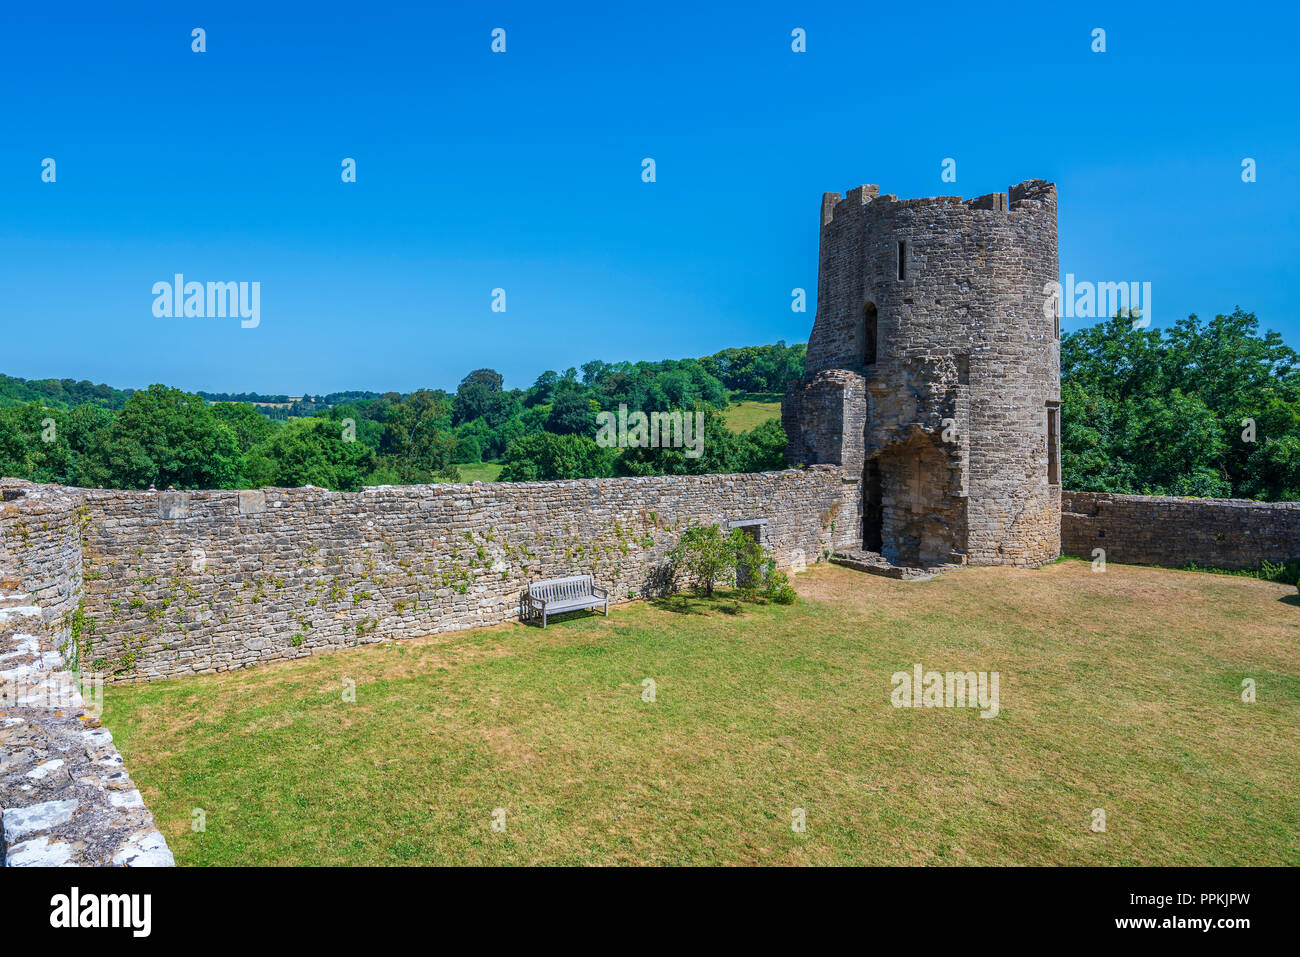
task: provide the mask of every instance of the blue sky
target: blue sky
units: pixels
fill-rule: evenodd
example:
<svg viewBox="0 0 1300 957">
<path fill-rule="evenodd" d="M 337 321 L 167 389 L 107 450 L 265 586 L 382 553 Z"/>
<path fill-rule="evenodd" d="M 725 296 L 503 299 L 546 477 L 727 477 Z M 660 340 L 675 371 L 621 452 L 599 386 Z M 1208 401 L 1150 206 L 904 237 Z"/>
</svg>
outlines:
<svg viewBox="0 0 1300 957">
<path fill-rule="evenodd" d="M 421 4 L 66 2 L 4 5 L 0 25 L 0 373 L 75 378 L 139 388 L 157 380 L 188 389 L 285 393 L 451 387 L 471 368 L 496 367 L 513 387 L 584 361 L 700 356 L 733 345 L 806 340 L 814 314 L 790 311 L 791 288 L 816 289 L 819 196 L 869 181 L 901 196 L 984 194 L 1034 176 L 1058 182 L 1061 271 L 1083 279 L 1152 281 L 1154 325 L 1246 307 L 1300 349 L 1300 311 L 1292 294 L 1300 245 L 1300 138 L 1292 61 L 1300 14 L 1287 5 L 1261 5 L 1003 4 Z M 155 319 L 151 286 L 179 271 L 189 279 L 261 282 L 261 326 L 242 330 L 237 319 Z M 342 158 L 357 159 L 357 183 L 340 182 Z M 191 28 L 207 30 L 207 53 L 191 52 Z M 940 182 L 943 158 L 957 159 L 957 183 Z M 1242 158 L 1257 160 L 1258 182 L 1241 182 Z M 656 159 L 657 183 L 641 182 L 642 158 Z M 506 29 L 507 53 L 490 52 L 494 27 Z M 1093 28 L 1106 29 L 1107 52 L 1090 52 Z M 40 182 L 43 158 L 56 159 L 57 182 Z M 790 51 L 793 28 L 807 31 L 807 53 Z M 490 310 L 495 287 L 506 289 L 506 313 Z"/>
</svg>

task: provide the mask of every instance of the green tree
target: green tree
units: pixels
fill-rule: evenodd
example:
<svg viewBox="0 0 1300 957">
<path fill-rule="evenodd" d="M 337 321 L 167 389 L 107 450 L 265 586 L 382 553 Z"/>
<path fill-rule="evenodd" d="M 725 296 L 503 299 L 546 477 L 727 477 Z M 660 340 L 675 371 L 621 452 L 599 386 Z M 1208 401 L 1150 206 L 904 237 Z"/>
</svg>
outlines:
<svg viewBox="0 0 1300 957">
<path fill-rule="evenodd" d="M 556 395 L 546 422 L 546 431 L 558 434 L 570 434 L 595 435 L 595 420 L 591 402 L 584 393 L 573 391 L 564 391 Z"/>
<path fill-rule="evenodd" d="M 543 432 L 522 437 L 508 446 L 500 481 L 528 481 L 562 479 L 607 477 L 612 475 L 616 450 L 601 448 L 590 436 L 572 435 L 559 435 Z"/>
<path fill-rule="evenodd" d="M 419 390 L 389 409 L 389 417 L 379 446 L 385 466 L 395 471 L 404 483 L 428 482 L 436 478 L 459 478 L 452 462 L 457 448 L 457 438 L 452 430 L 449 405 L 445 397 L 427 390 Z"/>
<path fill-rule="evenodd" d="M 245 452 L 266 441 L 277 429 L 277 425 L 260 412 L 257 407 L 245 402 L 218 402 L 210 407 L 214 418 L 228 427 L 235 435 L 241 449 Z"/>
<path fill-rule="evenodd" d="M 1296 436 L 1295 419 L 1300 413 L 1300 355 L 1285 345 L 1275 331 L 1259 336 L 1257 316 L 1237 308 L 1229 315 L 1218 315 L 1204 324 L 1195 314 L 1177 323 L 1166 335 L 1166 365 L 1169 387 L 1197 397 L 1216 415 L 1218 433 L 1216 468 L 1234 490 L 1260 487 L 1250 463 L 1259 443 L 1282 442 L 1289 436 Z M 1256 421 L 1256 444 L 1242 440 L 1243 418 Z M 1283 494 L 1282 487 L 1264 482 L 1265 495 L 1277 498 Z"/>
<path fill-rule="evenodd" d="M 75 455 L 69 441 L 68 428 L 69 414 L 62 410 L 45 408 L 35 401 L 0 411 L 0 475 L 22 478 L 38 482 L 68 482 L 73 471 Z"/>
<path fill-rule="evenodd" d="M 491 369 L 477 369 L 465 376 L 459 385 L 453 404 L 453 420 L 456 425 L 481 417 L 492 418 L 501 414 L 503 404 L 501 400 L 504 380 L 501 374 Z"/>
<path fill-rule="evenodd" d="M 617 472 L 624 475 L 694 474 L 738 473 L 779 470 L 786 467 L 785 455 L 786 435 L 779 421 L 771 420 L 746 433 L 735 433 L 728 428 L 722 415 L 712 410 L 702 410 L 704 427 L 700 439 L 698 456 L 687 454 L 693 450 L 684 447 L 674 448 L 632 447 L 625 450 L 617 461 Z"/>
<path fill-rule="evenodd" d="M 110 426 L 102 432 L 95 453 L 100 456 L 107 480 L 104 484 L 122 488 L 141 488 L 152 484 L 160 489 L 171 485 L 184 489 L 233 487 L 242 465 L 242 458 L 235 432 L 215 417 L 206 402 L 199 396 L 156 384 L 129 397 Z"/>
<path fill-rule="evenodd" d="M 734 581 L 736 552 L 735 544 L 726 538 L 718 525 L 705 525 L 693 524 L 684 530 L 678 541 L 668 552 L 667 558 L 674 571 L 685 575 L 695 591 L 707 597 L 713 597 L 717 584 Z M 672 580 L 677 580 L 674 573 Z"/>
<path fill-rule="evenodd" d="M 1296 495 L 1294 448 L 1300 443 L 1300 357 L 1271 332 L 1259 336 L 1256 316 L 1238 309 L 1205 323 L 1193 315 L 1165 330 L 1134 330 L 1128 317 L 1119 316 L 1067 336 L 1062 343 L 1062 458 L 1064 486 L 1080 490 L 1199 496 L 1248 496 L 1277 501 Z"/>
<path fill-rule="evenodd" d="M 290 420 L 264 443 L 251 452 L 247 474 L 257 477 L 256 485 L 292 488 L 311 485 L 337 491 L 357 491 L 377 466 L 376 455 L 371 447 L 360 441 L 346 441 L 339 424 L 326 418 L 296 418 Z"/>
</svg>

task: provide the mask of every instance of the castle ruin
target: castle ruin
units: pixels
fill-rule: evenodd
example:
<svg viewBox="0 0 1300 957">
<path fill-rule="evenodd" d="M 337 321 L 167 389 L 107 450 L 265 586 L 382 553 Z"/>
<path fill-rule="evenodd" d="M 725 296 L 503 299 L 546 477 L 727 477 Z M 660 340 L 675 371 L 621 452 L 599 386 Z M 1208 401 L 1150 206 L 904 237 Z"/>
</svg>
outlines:
<svg viewBox="0 0 1300 957">
<path fill-rule="evenodd" d="M 1057 277 L 1056 193 L 1053 185 L 1033 180 L 971 201 L 950 197 L 900 201 L 869 186 L 823 197 L 817 311 L 803 378 L 791 383 L 782 411 L 792 469 L 766 473 L 369 488 L 354 494 L 312 488 L 212 491 L 88 490 L 0 478 L 0 824 L 0 864 L 171 864 L 166 842 L 93 706 L 79 690 L 90 677 L 133 682 L 216 673 L 343 648 L 503 622 L 517 617 L 520 591 L 531 581 L 581 571 L 593 572 L 617 603 L 662 589 L 665 556 L 692 523 L 747 528 L 782 568 L 799 570 L 830 555 L 853 566 L 900 575 L 948 564 L 1035 566 L 1066 553 L 1086 558 L 1103 545 L 1113 561 L 1245 568 L 1292 557 L 1300 526 L 1300 504 L 1067 493 L 1062 515 L 1059 445 L 1059 326 L 1043 292 Z"/>
<path fill-rule="evenodd" d="M 857 511 L 854 528 L 835 534 L 845 563 L 901 568 L 927 568 L 952 564 L 1037 566 L 1059 556 L 1061 516 L 1059 322 L 1044 293 L 1058 277 L 1055 185 L 1033 179 L 969 201 L 954 197 L 901 200 L 870 185 L 822 196 L 817 307 L 803 378 L 791 383 L 781 410 L 791 465 L 840 465 Z"/>
</svg>

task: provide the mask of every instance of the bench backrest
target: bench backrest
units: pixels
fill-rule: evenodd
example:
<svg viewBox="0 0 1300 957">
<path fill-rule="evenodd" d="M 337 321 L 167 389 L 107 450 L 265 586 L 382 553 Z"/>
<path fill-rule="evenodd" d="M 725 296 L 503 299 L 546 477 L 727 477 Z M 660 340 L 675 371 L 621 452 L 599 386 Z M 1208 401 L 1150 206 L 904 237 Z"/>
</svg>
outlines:
<svg viewBox="0 0 1300 957">
<path fill-rule="evenodd" d="M 593 575 L 585 575 L 559 579 L 534 582 L 529 585 L 529 593 L 536 598 L 546 601 L 558 601 L 592 596 Z"/>
</svg>

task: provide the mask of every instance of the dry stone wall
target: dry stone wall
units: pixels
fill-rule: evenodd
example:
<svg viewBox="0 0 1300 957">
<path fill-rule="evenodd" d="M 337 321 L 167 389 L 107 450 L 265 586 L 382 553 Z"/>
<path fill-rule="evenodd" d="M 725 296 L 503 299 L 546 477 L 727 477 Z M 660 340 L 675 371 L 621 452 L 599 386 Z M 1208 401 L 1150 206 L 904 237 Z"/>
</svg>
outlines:
<svg viewBox="0 0 1300 957">
<path fill-rule="evenodd" d="M 86 517 L 83 491 L 2 479 L 0 483 L 0 577 L 15 575 L 18 586 L 42 609 L 42 625 L 51 630 L 51 641 L 57 646 L 66 643 L 72 614 L 78 605 L 82 586 L 82 553 L 79 530 Z"/>
<path fill-rule="evenodd" d="M 81 532 L 89 515 L 80 491 L 0 481 L 0 866 L 117 865 L 171 865 L 172 856 L 143 799 L 125 769 L 110 732 L 99 725 L 101 699 L 94 681 L 75 674 L 82 584 Z"/>
<path fill-rule="evenodd" d="M 816 562 L 832 545 L 836 529 L 856 521 L 856 504 L 835 466 L 772 473 L 374 488 L 357 493 L 336 493 L 312 488 L 185 492 L 62 490 L 72 499 L 70 527 L 80 548 L 61 546 L 69 564 L 80 563 L 85 621 L 77 643 L 83 668 L 128 681 L 223 671 L 335 648 L 500 623 L 518 618 L 521 593 L 530 581 L 591 572 L 616 602 L 662 591 L 666 553 L 687 525 L 759 522 L 762 539 L 781 567 Z M 6 548 L 36 557 L 18 542 L 14 529 L 5 534 Z M 24 573 L 33 583 L 43 578 L 44 559 Z"/>
<path fill-rule="evenodd" d="M 1062 498 L 1062 553 L 1081 558 L 1093 558 L 1093 549 L 1104 548 L 1107 561 L 1177 567 L 1194 564 L 1204 567 L 1235 569 L 1257 568 L 1264 561 L 1277 563 L 1300 558 L 1300 503 L 1262 503 L 1245 500 L 1169 498 L 1102 493 L 1064 492 Z"/>
</svg>

